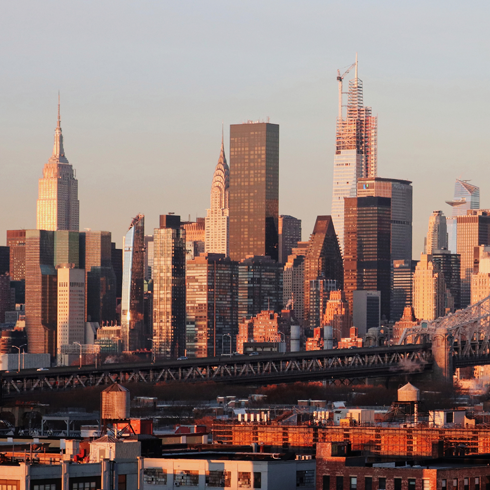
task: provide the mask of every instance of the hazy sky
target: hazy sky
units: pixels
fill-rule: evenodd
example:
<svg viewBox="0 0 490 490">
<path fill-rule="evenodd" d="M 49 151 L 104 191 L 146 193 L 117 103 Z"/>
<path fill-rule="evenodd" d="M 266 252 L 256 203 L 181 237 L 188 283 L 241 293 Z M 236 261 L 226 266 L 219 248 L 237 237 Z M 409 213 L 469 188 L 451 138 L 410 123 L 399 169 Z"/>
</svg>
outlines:
<svg viewBox="0 0 490 490">
<path fill-rule="evenodd" d="M 111 231 L 119 246 L 133 216 L 144 213 L 148 235 L 158 223 L 158 215 L 172 211 L 185 217 L 205 216 L 213 171 L 219 155 L 222 120 L 225 125 L 225 149 L 229 155 L 229 124 L 268 118 L 280 126 L 280 213 L 303 219 L 303 240 L 309 237 L 317 214 L 330 214 L 337 97 L 336 70 L 348 67 L 359 52 L 359 77 L 364 81 L 364 101 L 378 116 L 378 176 L 413 180 L 414 192 L 414 257 L 420 255 L 430 213 L 436 209 L 451 213 L 444 201 L 452 197 L 455 177 L 464 178 L 481 187 L 481 206 L 490 208 L 489 130 L 490 126 L 489 3 L 482 1 L 374 1 L 243 0 L 239 1 L 88 0 L 71 2 L 57 0 L 0 1 L 0 171 L 0 244 L 4 244 L 6 229 L 35 228 L 37 184 L 52 150 L 58 88 L 62 99 L 62 123 L 66 155 L 78 174 L 82 228 Z"/>
</svg>

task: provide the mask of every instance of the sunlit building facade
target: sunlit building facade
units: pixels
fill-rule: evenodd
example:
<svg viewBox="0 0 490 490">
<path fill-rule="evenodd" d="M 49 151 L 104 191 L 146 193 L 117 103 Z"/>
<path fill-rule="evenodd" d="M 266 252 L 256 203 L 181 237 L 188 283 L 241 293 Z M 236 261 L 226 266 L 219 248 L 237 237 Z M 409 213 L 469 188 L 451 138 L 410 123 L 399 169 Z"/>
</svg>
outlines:
<svg viewBox="0 0 490 490">
<path fill-rule="evenodd" d="M 123 279 L 121 305 L 121 326 L 123 342 L 123 347 L 125 351 L 133 351 L 144 347 L 147 343 L 147 333 L 144 323 L 144 215 L 139 214 L 133 219 L 129 229 L 124 238 L 123 273 Z"/>
<path fill-rule="evenodd" d="M 186 286 L 185 282 L 186 260 L 186 230 L 181 228 L 180 216 L 172 215 L 160 215 L 160 228 L 154 230 L 153 314 L 153 347 L 155 355 L 166 358 L 176 358 L 185 354 L 186 316 Z"/>
<path fill-rule="evenodd" d="M 58 122 L 55 132 L 55 137 L 53 153 L 43 170 L 43 176 L 39 181 L 39 193 L 37 203 L 37 229 L 54 231 L 59 230 L 79 231 L 79 215 L 78 182 L 76 178 L 74 169 L 67 159 L 64 151 L 62 129 L 61 131 L 59 104 L 58 105 Z"/>
<path fill-rule="evenodd" d="M 235 338 L 238 332 L 238 263 L 227 258 L 222 254 L 205 254 L 192 260 L 188 260 L 186 264 L 186 353 L 187 357 L 210 357 L 223 354 L 230 354 L 236 350 Z"/>
<path fill-rule="evenodd" d="M 229 249 L 231 260 L 241 261 L 248 256 L 268 256 L 273 260 L 278 261 L 278 225 L 279 193 L 279 125 L 268 123 L 250 123 L 231 125 L 230 130 L 230 212 Z"/>
<path fill-rule="evenodd" d="M 337 120 L 336 137 L 336 150 L 334 160 L 332 210 L 332 217 L 342 253 L 344 249 L 344 198 L 357 196 L 357 183 L 359 178 L 368 177 L 375 177 L 377 173 L 377 117 L 373 116 L 371 108 L 363 106 L 363 83 L 358 77 L 358 67 L 356 58 L 355 69 L 355 76 L 349 83 L 347 110 L 345 118 L 342 112 L 342 78 L 339 74 L 339 112 Z"/>
<path fill-rule="evenodd" d="M 210 207 L 207 211 L 207 215 L 205 221 L 205 249 L 206 253 L 213 253 L 222 254 L 229 257 L 229 196 L 230 174 L 229 168 L 226 159 L 224 148 L 224 142 L 222 137 L 221 149 L 219 159 L 214 172 L 211 188 L 211 192 Z"/>
<path fill-rule="evenodd" d="M 434 211 L 429 219 L 428 232 L 426 242 L 426 254 L 431 255 L 438 250 L 448 250 L 448 239 L 446 219 L 442 211 Z"/>
</svg>

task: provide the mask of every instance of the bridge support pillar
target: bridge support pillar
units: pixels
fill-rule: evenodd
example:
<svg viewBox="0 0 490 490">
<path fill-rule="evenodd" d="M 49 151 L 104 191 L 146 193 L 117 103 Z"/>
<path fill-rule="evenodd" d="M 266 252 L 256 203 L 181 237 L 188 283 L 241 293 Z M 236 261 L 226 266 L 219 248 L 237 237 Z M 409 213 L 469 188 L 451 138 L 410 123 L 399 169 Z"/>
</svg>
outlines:
<svg viewBox="0 0 490 490">
<path fill-rule="evenodd" d="M 434 360 L 433 369 L 433 375 L 434 381 L 448 383 L 452 383 L 453 373 L 452 351 L 451 344 L 452 339 L 445 328 L 439 328 L 433 337 L 432 342 L 432 352 Z"/>
</svg>

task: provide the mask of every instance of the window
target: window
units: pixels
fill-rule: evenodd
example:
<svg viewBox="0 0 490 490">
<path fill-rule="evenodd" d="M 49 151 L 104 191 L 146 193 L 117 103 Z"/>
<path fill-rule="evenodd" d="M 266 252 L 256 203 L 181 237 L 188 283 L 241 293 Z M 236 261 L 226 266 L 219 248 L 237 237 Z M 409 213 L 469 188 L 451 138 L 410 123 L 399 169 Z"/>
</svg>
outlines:
<svg viewBox="0 0 490 490">
<path fill-rule="evenodd" d="M 254 482 L 253 483 L 253 487 L 254 489 L 261 488 L 261 472 L 254 472 L 253 475 Z"/>
<path fill-rule="evenodd" d="M 480 481 L 479 477 L 476 477 L 475 480 L 474 486 L 474 490 L 480 490 Z"/>
<path fill-rule="evenodd" d="M 227 471 L 219 471 L 221 470 L 215 471 L 211 470 L 206 472 L 206 486 L 223 488 L 226 487 L 231 487 L 231 472 Z"/>
<path fill-rule="evenodd" d="M 394 478 L 394 490 L 401 490 L 402 488 L 402 479 L 400 478 Z"/>
<path fill-rule="evenodd" d="M 416 479 L 408 479 L 408 490 L 415 490 L 416 484 Z"/>
<path fill-rule="evenodd" d="M 448 480 L 445 479 L 441 480 L 441 488 L 442 490 L 446 490 L 447 488 L 447 481 Z"/>
<path fill-rule="evenodd" d="M 33 485 L 34 490 L 56 490 L 56 484 L 42 484 L 38 485 Z M 8 485 L 2 484 L 0 487 L 1 490 L 8 490 L 12 489 L 13 490 L 19 487 L 13 485 L 7 484 Z"/>
<path fill-rule="evenodd" d="M 323 475 L 322 482 L 322 490 L 330 490 L 330 476 L 328 475 Z"/>
<path fill-rule="evenodd" d="M 357 490 L 357 477 L 350 477 L 350 490 Z"/>
<path fill-rule="evenodd" d="M 457 490 L 458 488 L 458 479 L 453 479 L 453 490 Z"/>
<path fill-rule="evenodd" d="M 192 470 L 183 470 L 174 474 L 174 486 L 198 486 L 199 482 L 199 472 Z"/>
<path fill-rule="evenodd" d="M 341 476 L 337 476 L 336 479 L 336 490 L 343 490 L 343 477 Z"/>
<path fill-rule="evenodd" d="M 379 478 L 378 481 L 378 490 L 386 490 L 386 478 Z"/>
<path fill-rule="evenodd" d="M 425 490 L 430 490 L 430 480 L 428 479 L 423 479 L 422 482 L 422 489 Z"/>
<path fill-rule="evenodd" d="M 251 488 L 251 473 L 249 472 L 238 472 L 238 488 Z"/>
<path fill-rule="evenodd" d="M 84 482 L 76 482 L 72 483 L 72 490 L 87 490 L 96 489 L 96 482 L 94 481 L 90 482 L 86 481 Z M 45 490 L 47 486 L 48 488 L 50 487 L 45 485 Z M 53 485 L 53 489 L 55 488 Z"/>
<path fill-rule="evenodd" d="M 302 470 L 296 472 L 296 486 L 299 487 L 308 487 L 315 486 L 315 470 Z"/>
<path fill-rule="evenodd" d="M 469 490 L 469 478 L 464 478 L 464 490 Z"/>
<path fill-rule="evenodd" d="M 372 477 L 365 477 L 365 490 L 372 490 Z"/>
<path fill-rule="evenodd" d="M 167 473 L 165 469 L 159 468 L 144 468 L 144 483 L 150 485 L 166 485 L 167 481 Z"/>
</svg>

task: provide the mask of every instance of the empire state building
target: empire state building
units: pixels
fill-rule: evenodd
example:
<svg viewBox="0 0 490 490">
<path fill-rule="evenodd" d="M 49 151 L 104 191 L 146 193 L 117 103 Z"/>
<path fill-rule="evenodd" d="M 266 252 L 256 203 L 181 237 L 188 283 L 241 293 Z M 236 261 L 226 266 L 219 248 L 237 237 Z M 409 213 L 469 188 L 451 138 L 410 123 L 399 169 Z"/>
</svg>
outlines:
<svg viewBox="0 0 490 490">
<path fill-rule="evenodd" d="M 63 137 L 60 122 L 60 105 L 58 101 L 58 120 L 55 135 L 53 153 L 43 169 L 43 176 L 39 181 L 39 191 L 37 203 L 37 229 L 54 231 L 60 230 L 79 231 L 79 213 L 78 184 L 73 167 L 66 158 L 63 146 Z"/>
</svg>

